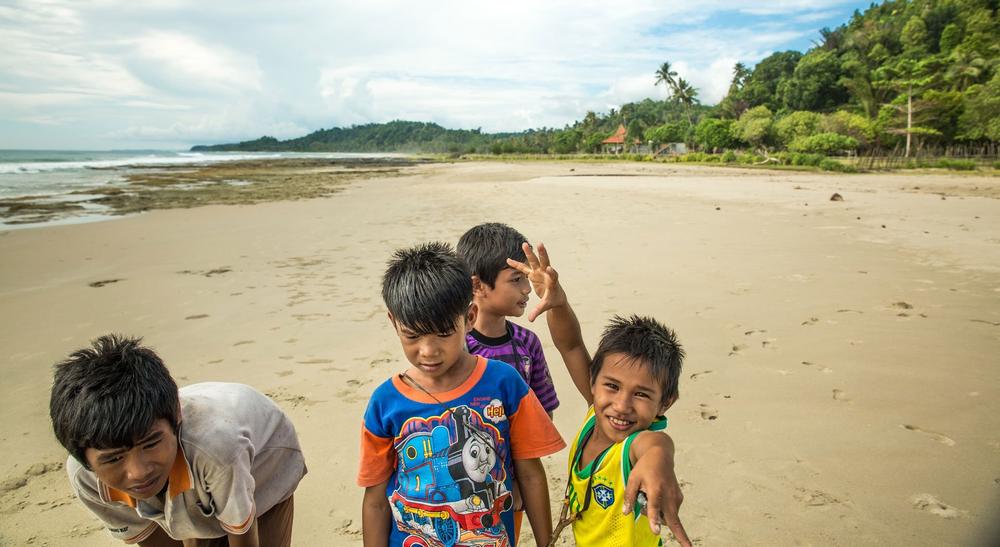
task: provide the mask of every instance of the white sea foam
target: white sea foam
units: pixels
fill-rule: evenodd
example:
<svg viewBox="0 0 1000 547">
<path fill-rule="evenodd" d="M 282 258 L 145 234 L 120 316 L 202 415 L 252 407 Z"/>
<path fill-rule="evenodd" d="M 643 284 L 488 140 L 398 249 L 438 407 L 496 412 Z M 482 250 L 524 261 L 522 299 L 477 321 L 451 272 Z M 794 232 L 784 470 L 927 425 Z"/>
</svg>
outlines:
<svg viewBox="0 0 1000 547">
<path fill-rule="evenodd" d="M 280 158 L 280 154 L 225 154 L 181 153 L 169 156 L 153 154 L 111 159 L 100 159 L 77 161 L 42 161 L 11 163 L 0 163 L 0 175 L 9 174 L 27 174 L 63 170 L 90 169 L 111 169 L 119 167 L 131 167 L 145 165 L 161 166 L 211 163 L 252 159 Z"/>
</svg>

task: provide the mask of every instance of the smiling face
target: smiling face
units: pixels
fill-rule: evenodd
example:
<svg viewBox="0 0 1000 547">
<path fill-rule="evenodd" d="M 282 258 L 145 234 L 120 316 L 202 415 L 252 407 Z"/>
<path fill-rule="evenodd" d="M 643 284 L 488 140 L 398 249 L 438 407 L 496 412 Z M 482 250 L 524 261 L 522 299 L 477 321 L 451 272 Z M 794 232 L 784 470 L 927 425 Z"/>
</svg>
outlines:
<svg viewBox="0 0 1000 547">
<path fill-rule="evenodd" d="M 422 386 L 439 390 L 446 390 L 458 386 L 468 375 L 476 361 L 475 357 L 469 354 L 466 348 L 466 335 L 469 331 L 476 312 L 474 305 L 470 307 L 469 317 L 458 317 L 453 328 L 450 332 L 420 334 L 397 322 L 390 312 L 389 317 L 399 338 L 405 355 L 412 367 L 410 373 Z"/>
<path fill-rule="evenodd" d="M 132 446 L 112 449 L 86 448 L 85 455 L 88 464 L 100 481 L 113 488 L 124 492 L 136 499 L 145 499 L 152 498 L 164 489 L 167 483 L 170 471 L 177 456 L 177 437 L 169 421 L 163 419 L 155 420 L 153 427 Z"/>
<path fill-rule="evenodd" d="M 673 401 L 663 403 L 663 388 L 650 373 L 648 367 L 642 362 L 631 356 L 621 353 L 611 353 L 606 356 L 602 366 L 591 386 L 596 420 L 595 435 L 608 443 L 615 443 L 623 441 L 632 433 L 648 428 L 657 416 L 662 414 Z"/>
<path fill-rule="evenodd" d="M 476 301 L 482 311 L 498 316 L 504 316 L 519 317 L 523 315 L 531 292 L 531 286 L 526 276 L 520 272 L 511 268 L 505 268 L 499 272 L 492 288 L 484 282 L 476 282 Z"/>
</svg>

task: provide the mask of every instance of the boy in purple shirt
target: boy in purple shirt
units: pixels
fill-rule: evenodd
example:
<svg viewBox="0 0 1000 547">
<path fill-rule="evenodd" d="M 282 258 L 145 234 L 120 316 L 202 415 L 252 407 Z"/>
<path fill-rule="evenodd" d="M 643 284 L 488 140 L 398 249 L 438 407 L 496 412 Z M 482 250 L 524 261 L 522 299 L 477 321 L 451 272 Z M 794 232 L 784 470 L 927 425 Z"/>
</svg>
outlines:
<svg viewBox="0 0 1000 547">
<path fill-rule="evenodd" d="M 462 235 L 457 246 L 457 254 L 468 266 L 472 273 L 474 300 L 479 310 L 471 332 L 466 335 L 469 352 L 490 359 L 502 361 L 512 366 L 530 387 L 550 417 L 559 404 L 540 341 L 534 333 L 526 328 L 508 321 L 506 317 L 521 317 L 524 313 L 532 288 L 526 276 L 507 265 L 508 258 L 523 262 L 527 260 L 521 244 L 528 240 L 514 228 L 501 223 L 485 223 L 472 228 Z"/>
</svg>

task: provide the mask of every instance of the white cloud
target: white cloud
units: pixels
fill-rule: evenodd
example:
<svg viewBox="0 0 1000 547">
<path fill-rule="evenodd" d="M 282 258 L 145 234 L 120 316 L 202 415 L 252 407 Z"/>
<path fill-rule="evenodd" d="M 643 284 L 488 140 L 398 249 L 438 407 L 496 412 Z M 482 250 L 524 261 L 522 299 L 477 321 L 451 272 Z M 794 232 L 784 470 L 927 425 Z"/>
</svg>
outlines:
<svg viewBox="0 0 1000 547">
<path fill-rule="evenodd" d="M 0 32 L 5 38 L 0 64 L 0 120 L 18 120 L 17 134 L 0 124 L 0 147 L 17 147 L 37 124 L 40 139 L 46 128 L 70 119 L 82 142 L 135 147 L 146 141 L 186 143 L 250 139 L 265 134 L 288 138 L 321 128 L 402 119 L 434 121 L 448 127 L 512 131 L 542 126 L 559 127 L 581 118 L 587 110 L 602 112 L 628 101 L 664 98 L 664 89 L 653 85 L 655 69 L 666 60 L 700 91 L 702 103 L 713 104 L 726 94 L 734 62 L 751 63 L 816 33 L 822 22 L 839 13 L 844 22 L 859 4 L 835 0 L 776 0 L 765 5 L 731 0 L 705 0 L 689 3 L 642 0 L 620 4 L 588 0 L 564 0 L 476 3 L 460 0 L 425 2 L 307 0 L 279 3 L 177 0 L 133 1 L 20 0 L 0 8 Z"/>
<path fill-rule="evenodd" d="M 175 32 L 151 31 L 131 40 L 123 41 L 126 45 L 134 47 L 135 57 L 130 63 L 132 71 L 141 75 L 150 81 L 176 90 L 187 91 L 206 90 L 228 92 L 257 91 L 261 90 L 261 73 L 255 59 L 232 50 L 222 45 L 203 43 L 191 36 Z"/>
</svg>

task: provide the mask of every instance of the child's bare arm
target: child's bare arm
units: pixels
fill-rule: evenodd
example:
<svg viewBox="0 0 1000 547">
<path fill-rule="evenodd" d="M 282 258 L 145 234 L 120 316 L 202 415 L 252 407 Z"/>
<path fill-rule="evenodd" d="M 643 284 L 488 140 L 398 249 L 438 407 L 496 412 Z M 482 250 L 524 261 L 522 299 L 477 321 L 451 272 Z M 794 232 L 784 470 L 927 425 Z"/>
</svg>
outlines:
<svg viewBox="0 0 1000 547">
<path fill-rule="evenodd" d="M 364 547 L 384 547 L 388 545 L 390 529 L 392 518 L 388 501 L 385 495 L 387 485 L 387 481 L 378 485 L 367 487 L 363 496 L 362 515 L 363 543 Z"/>
<path fill-rule="evenodd" d="M 628 478 L 623 503 L 623 510 L 626 514 L 631 511 L 640 490 L 644 492 L 647 498 L 646 514 L 652 531 L 658 534 L 660 529 L 661 517 L 681 545 L 690 547 L 691 543 L 679 518 L 679 508 L 684 499 L 674 471 L 674 444 L 670 436 L 660 432 L 646 431 L 637 435 L 631 446 L 629 457 L 633 464 L 633 468 Z"/>
<path fill-rule="evenodd" d="M 579 322 L 558 279 L 558 273 L 551 265 L 545 244 L 539 243 L 537 256 L 528 244 L 524 242 L 523 246 L 528 264 L 508 259 L 508 265 L 527 275 L 537 295 L 542 300 L 529 315 L 529 321 L 533 321 L 539 314 L 547 312 L 547 321 L 551 337 L 565 364 L 576 387 L 588 404 L 592 404 L 592 396 L 590 386 L 590 355 L 584 343 Z"/>
<path fill-rule="evenodd" d="M 537 545 L 547 545 L 551 542 L 552 526 L 552 520 L 547 481 L 545 470 L 539 458 L 519 459 L 514 460 L 515 471 L 526 513 Z"/>
</svg>

